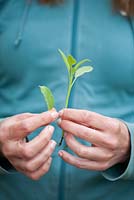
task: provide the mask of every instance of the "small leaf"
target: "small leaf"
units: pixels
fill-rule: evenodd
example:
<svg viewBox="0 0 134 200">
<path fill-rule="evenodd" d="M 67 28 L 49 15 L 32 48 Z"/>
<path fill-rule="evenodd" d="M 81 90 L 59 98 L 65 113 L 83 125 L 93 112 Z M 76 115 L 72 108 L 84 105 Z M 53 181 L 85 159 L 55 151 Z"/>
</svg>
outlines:
<svg viewBox="0 0 134 200">
<path fill-rule="evenodd" d="M 88 59 L 84 59 L 80 61 L 75 65 L 74 70 L 74 72 L 83 64 L 86 62 L 92 62 Z"/>
<path fill-rule="evenodd" d="M 47 104 L 48 110 L 51 110 L 54 106 L 54 99 L 53 95 L 51 91 L 48 87 L 44 86 L 39 86 L 42 94 L 43 94 L 46 104 Z"/>
<path fill-rule="evenodd" d="M 75 72 L 75 80 L 79 77 L 86 73 L 91 72 L 93 69 L 93 67 L 89 66 L 85 66 L 80 68 Z"/>
<path fill-rule="evenodd" d="M 70 65 L 66 56 L 59 48 L 58 50 L 67 68 L 69 75 L 70 73 Z"/>
<path fill-rule="evenodd" d="M 69 55 L 67 58 L 68 62 L 70 66 L 71 67 L 76 64 L 77 61 L 76 60 L 72 55 Z"/>
</svg>

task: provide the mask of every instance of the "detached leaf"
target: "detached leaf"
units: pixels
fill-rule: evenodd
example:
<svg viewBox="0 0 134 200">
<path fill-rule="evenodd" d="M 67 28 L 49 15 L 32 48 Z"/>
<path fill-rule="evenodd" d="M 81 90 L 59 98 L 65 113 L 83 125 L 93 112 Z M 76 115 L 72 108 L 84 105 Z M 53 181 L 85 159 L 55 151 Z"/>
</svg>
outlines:
<svg viewBox="0 0 134 200">
<path fill-rule="evenodd" d="M 80 68 L 75 72 L 75 80 L 79 77 L 86 73 L 91 72 L 93 69 L 93 67 L 89 66 L 85 66 Z"/>
<path fill-rule="evenodd" d="M 67 68 L 69 75 L 70 73 L 71 69 L 70 71 L 70 65 L 66 56 L 59 48 L 58 50 Z"/>
<path fill-rule="evenodd" d="M 69 55 L 67 58 L 68 62 L 70 66 L 71 67 L 76 64 L 77 61 L 76 60 L 72 55 Z"/>
<path fill-rule="evenodd" d="M 47 104 L 48 110 L 51 110 L 54 106 L 54 99 L 53 95 L 51 91 L 48 87 L 44 86 L 39 86 L 42 94 L 43 94 L 46 104 Z"/>
<path fill-rule="evenodd" d="M 87 62 L 92 62 L 88 59 L 84 59 L 80 61 L 75 65 L 74 70 L 75 71 L 83 64 Z"/>
</svg>

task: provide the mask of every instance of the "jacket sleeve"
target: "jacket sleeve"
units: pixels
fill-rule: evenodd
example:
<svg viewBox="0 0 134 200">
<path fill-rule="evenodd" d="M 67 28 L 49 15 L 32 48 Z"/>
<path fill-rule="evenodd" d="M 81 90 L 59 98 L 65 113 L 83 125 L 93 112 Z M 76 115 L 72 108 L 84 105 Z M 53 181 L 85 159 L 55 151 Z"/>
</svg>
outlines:
<svg viewBox="0 0 134 200">
<path fill-rule="evenodd" d="M 128 161 L 125 163 L 123 163 L 115 165 L 107 170 L 102 172 L 102 175 L 107 179 L 111 181 L 113 181 L 121 179 L 134 180 L 134 123 L 130 123 L 126 122 L 124 123 L 126 124 L 129 131 L 131 144 L 130 156 Z"/>
<path fill-rule="evenodd" d="M 5 157 L 1 156 L 0 157 L 0 174 L 2 174 L 11 173 L 17 171 L 15 169 L 11 164 Z M 1 121 L 4 119 L 0 118 L 0 122 Z"/>
</svg>

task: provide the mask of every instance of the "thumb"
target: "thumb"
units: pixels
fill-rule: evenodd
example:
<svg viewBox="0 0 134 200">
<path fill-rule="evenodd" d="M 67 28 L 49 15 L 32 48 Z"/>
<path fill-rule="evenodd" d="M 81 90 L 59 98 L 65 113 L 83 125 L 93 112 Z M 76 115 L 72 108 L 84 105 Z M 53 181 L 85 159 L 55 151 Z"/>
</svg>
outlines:
<svg viewBox="0 0 134 200">
<path fill-rule="evenodd" d="M 12 127 L 10 135 L 12 139 L 22 139 L 24 138 L 32 132 L 36 130 L 36 129 L 49 124 L 55 120 L 58 116 L 58 113 L 54 110 L 46 112 L 45 112 L 38 114 L 35 115 L 19 121 L 15 123 Z"/>
</svg>

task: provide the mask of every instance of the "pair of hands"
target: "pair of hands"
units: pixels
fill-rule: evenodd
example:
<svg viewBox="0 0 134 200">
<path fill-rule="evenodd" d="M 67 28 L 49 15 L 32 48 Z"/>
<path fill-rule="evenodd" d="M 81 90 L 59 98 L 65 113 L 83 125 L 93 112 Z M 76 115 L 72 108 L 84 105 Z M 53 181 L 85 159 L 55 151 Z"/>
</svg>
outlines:
<svg viewBox="0 0 134 200">
<path fill-rule="evenodd" d="M 50 168 L 52 160 L 51 156 L 54 150 L 56 145 L 55 141 L 51 139 L 54 131 L 54 127 L 48 124 L 54 121 L 59 117 L 58 123 L 61 128 L 65 131 L 65 138 L 67 145 L 77 156 L 72 155 L 67 152 L 63 150 L 59 151 L 59 155 L 64 160 L 70 164 L 80 168 L 92 170 L 97 170 L 102 171 L 107 169 L 117 163 L 124 162 L 128 159 L 129 155 L 130 147 L 130 140 L 128 131 L 126 125 L 122 122 L 116 119 L 111 118 L 100 115 L 99 114 L 84 110 L 66 109 L 63 110 L 58 113 L 54 108 L 50 111 L 39 114 L 26 113 L 13 116 L 6 119 L 0 123 L 0 151 L 4 157 L 6 157 L 9 161 L 16 169 L 32 179 L 35 180 L 39 179 L 40 177 L 48 172 Z M 41 126 L 47 126 L 35 138 L 27 143 L 25 140 L 26 136 L 34 131 Z M 92 144 L 92 146 L 87 146 L 80 143 L 76 140 L 76 137 L 84 140 Z"/>
</svg>

